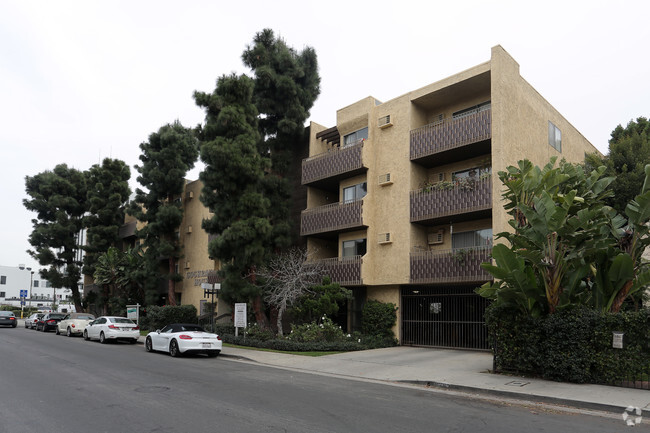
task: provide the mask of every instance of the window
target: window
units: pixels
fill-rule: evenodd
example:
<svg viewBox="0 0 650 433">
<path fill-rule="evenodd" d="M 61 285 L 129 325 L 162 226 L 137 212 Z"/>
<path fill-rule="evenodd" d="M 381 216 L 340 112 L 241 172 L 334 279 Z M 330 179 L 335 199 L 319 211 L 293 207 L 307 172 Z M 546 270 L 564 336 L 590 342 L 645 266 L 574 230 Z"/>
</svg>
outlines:
<svg viewBox="0 0 650 433">
<path fill-rule="evenodd" d="M 352 257 L 358 255 L 365 255 L 366 251 L 366 245 L 367 243 L 365 238 L 363 239 L 351 240 L 347 241 L 343 241 L 342 246 L 342 257 Z"/>
<path fill-rule="evenodd" d="M 352 146 L 359 143 L 364 140 L 368 139 L 368 127 L 361 129 L 350 134 L 344 136 L 344 147 Z"/>
<path fill-rule="evenodd" d="M 33 286 L 34 288 L 38 288 L 39 286 L 39 280 L 34 280 L 33 282 Z"/>
<path fill-rule="evenodd" d="M 452 114 L 452 118 L 455 119 L 464 117 L 480 112 L 488 110 L 491 108 L 491 101 L 486 101 L 488 102 L 481 103 L 474 106 L 457 111 Z"/>
<path fill-rule="evenodd" d="M 0 276 L 0 284 L 5 285 L 6 283 L 6 278 L 8 277 L 4 276 Z"/>
<path fill-rule="evenodd" d="M 361 183 L 353 186 L 347 187 L 343 189 L 344 203 L 349 203 L 354 201 L 359 200 L 366 196 L 367 190 L 367 185 L 366 181 Z"/>
<path fill-rule="evenodd" d="M 474 167 L 472 168 L 452 173 L 452 179 L 454 180 L 462 178 L 471 178 L 478 179 L 482 175 L 491 173 L 491 167 Z"/>
<path fill-rule="evenodd" d="M 549 145 L 554 148 L 559 152 L 561 152 L 561 132 L 558 127 L 553 124 L 550 120 L 548 123 L 548 137 Z"/>
<path fill-rule="evenodd" d="M 452 238 L 452 249 L 479 247 L 488 246 L 492 245 L 492 229 L 492 228 L 465 232 L 453 233 Z"/>
<path fill-rule="evenodd" d="M 4 298 L 6 297 L 6 293 L 4 292 L 0 292 L 0 298 Z"/>
</svg>

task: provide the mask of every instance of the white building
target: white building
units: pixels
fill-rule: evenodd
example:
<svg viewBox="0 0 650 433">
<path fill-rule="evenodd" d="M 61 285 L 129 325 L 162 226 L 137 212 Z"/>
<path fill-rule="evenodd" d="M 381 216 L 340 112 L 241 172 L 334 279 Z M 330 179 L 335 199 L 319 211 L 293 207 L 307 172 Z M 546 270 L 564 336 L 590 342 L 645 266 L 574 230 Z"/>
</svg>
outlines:
<svg viewBox="0 0 650 433">
<path fill-rule="evenodd" d="M 75 308 L 72 299 L 72 291 L 69 289 L 52 287 L 50 282 L 40 277 L 39 271 L 19 264 L 19 266 L 0 266 L 0 305 L 4 305 L 21 306 L 21 290 L 25 290 L 27 295 L 25 299 L 25 307 L 35 307 L 41 309 L 51 309 L 53 301 L 56 296 L 56 302 L 59 306 L 57 309 L 71 311 Z"/>
</svg>

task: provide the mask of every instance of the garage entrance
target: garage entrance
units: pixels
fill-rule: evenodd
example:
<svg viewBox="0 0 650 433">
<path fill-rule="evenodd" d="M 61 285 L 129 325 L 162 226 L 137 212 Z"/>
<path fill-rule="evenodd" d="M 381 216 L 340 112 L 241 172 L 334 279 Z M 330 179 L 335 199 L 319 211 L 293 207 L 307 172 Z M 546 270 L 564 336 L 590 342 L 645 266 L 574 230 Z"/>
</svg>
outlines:
<svg viewBox="0 0 650 433">
<path fill-rule="evenodd" d="M 402 288 L 401 312 L 402 328 L 401 342 L 404 345 L 483 350 L 489 350 L 487 330 L 484 320 L 484 313 L 489 301 L 474 293 L 475 286 L 460 286 Z"/>
</svg>

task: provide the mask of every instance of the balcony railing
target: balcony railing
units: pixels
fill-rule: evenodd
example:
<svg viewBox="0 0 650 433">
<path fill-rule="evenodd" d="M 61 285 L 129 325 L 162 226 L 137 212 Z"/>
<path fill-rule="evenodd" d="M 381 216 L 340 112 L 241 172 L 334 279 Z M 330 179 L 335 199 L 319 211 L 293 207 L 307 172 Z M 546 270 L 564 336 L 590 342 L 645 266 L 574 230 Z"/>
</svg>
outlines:
<svg viewBox="0 0 650 433">
<path fill-rule="evenodd" d="M 323 153 L 304 159 L 302 163 L 302 183 L 303 185 L 356 170 L 363 168 L 362 157 L 363 140 L 357 143 L 349 146 L 332 148 L 327 152 Z"/>
<path fill-rule="evenodd" d="M 413 160 L 432 155 L 437 153 L 486 140 L 491 138 L 491 109 L 487 109 L 482 111 L 459 118 L 446 120 L 440 123 L 430 124 L 411 131 L 410 136 L 410 159 Z"/>
<path fill-rule="evenodd" d="M 323 268 L 325 275 L 329 276 L 333 282 L 343 285 L 347 285 L 351 286 L 358 285 L 362 285 L 361 271 L 362 259 L 362 255 L 350 256 L 352 257 L 336 258 L 338 257 L 318 260 L 319 265 Z"/>
<path fill-rule="evenodd" d="M 490 255 L 492 250 L 492 246 L 484 246 L 450 250 L 420 251 L 410 253 L 410 282 L 415 284 L 420 283 L 428 284 L 437 283 L 448 283 L 481 282 L 492 280 L 492 276 L 481 268 L 479 264 L 491 261 Z"/>
<path fill-rule="evenodd" d="M 410 221 L 415 222 L 490 209 L 492 205 L 492 187 L 491 176 L 487 176 L 474 180 L 464 178 L 458 181 L 450 182 L 442 182 L 410 193 Z"/>
<path fill-rule="evenodd" d="M 360 227 L 363 225 L 362 210 L 363 200 L 357 200 L 347 203 L 335 203 L 305 210 L 301 214 L 301 235 L 303 236 L 315 234 L 348 229 L 356 227 Z"/>
</svg>

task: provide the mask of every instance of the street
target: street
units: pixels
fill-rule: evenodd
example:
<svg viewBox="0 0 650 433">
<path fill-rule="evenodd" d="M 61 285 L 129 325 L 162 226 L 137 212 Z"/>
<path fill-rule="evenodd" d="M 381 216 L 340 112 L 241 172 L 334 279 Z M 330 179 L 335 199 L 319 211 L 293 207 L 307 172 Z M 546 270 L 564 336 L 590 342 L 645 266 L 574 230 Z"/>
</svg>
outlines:
<svg viewBox="0 0 650 433">
<path fill-rule="evenodd" d="M 212 359 L 202 356 L 172 358 L 165 354 L 145 352 L 143 345 L 105 344 L 19 328 L 0 328 L 0 433 L 39 432 L 58 433 L 127 432 L 411 432 L 615 432 L 628 429 L 622 420 L 578 414 L 553 413 L 432 392 L 424 388 L 399 387 L 295 372 L 240 362 L 224 357 Z M 646 432 L 647 423 L 636 428 Z"/>
</svg>

